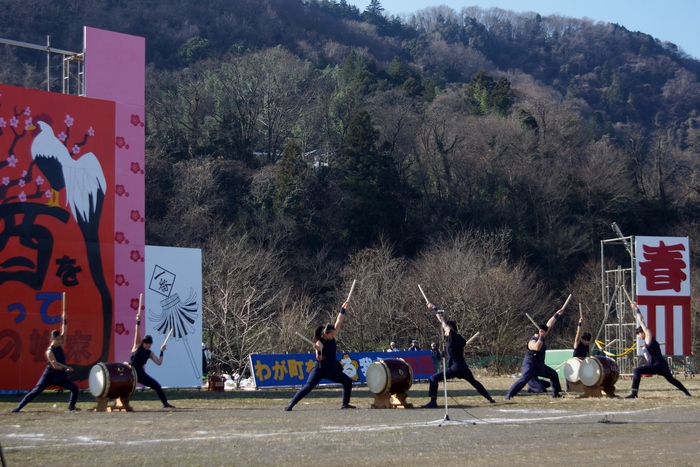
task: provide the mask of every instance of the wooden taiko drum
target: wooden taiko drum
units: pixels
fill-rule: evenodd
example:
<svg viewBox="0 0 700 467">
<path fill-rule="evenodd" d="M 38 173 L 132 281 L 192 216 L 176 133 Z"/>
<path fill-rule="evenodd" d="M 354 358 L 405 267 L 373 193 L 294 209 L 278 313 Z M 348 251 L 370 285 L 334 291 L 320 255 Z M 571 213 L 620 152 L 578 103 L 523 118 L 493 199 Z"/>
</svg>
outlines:
<svg viewBox="0 0 700 467">
<path fill-rule="evenodd" d="M 379 359 L 372 362 L 367 369 L 366 376 L 367 385 L 372 393 L 381 396 L 391 394 L 405 394 L 411 388 L 413 381 L 413 374 L 411 366 L 405 360 L 398 358 L 391 358 L 387 359 Z"/>
<path fill-rule="evenodd" d="M 619 378 L 619 372 L 617 363 L 612 359 L 605 356 L 598 355 L 586 358 L 581 366 L 579 374 L 581 382 L 588 387 L 613 387 Z"/>
<path fill-rule="evenodd" d="M 108 363 L 99 363 L 93 366 L 90 372 L 89 379 L 90 392 L 97 398 L 117 399 L 118 398 L 127 398 L 134 394 L 137 384 L 137 377 L 135 369 L 130 365 L 126 363 L 120 363 L 110 362 Z"/>
</svg>

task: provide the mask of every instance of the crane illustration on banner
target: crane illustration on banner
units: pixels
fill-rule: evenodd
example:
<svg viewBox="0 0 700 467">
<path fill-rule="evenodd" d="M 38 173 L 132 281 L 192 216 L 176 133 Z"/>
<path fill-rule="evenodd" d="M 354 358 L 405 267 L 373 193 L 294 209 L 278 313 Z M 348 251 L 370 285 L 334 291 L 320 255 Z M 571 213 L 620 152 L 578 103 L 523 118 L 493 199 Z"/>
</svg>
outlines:
<svg viewBox="0 0 700 467">
<path fill-rule="evenodd" d="M 149 289 L 165 297 L 160 302 L 162 313 L 149 312 L 149 321 L 155 322 L 154 328 L 159 333 L 165 335 L 171 330 L 173 330 L 172 338 L 176 341 L 182 340 L 190 360 L 195 377 L 200 378 L 198 366 L 190 348 L 187 336 L 195 332 L 194 324 L 198 316 L 198 308 L 197 295 L 191 287 L 188 299 L 182 302 L 178 294 L 173 292 L 176 275 L 160 266 L 155 265 L 149 285 Z"/>
</svg>

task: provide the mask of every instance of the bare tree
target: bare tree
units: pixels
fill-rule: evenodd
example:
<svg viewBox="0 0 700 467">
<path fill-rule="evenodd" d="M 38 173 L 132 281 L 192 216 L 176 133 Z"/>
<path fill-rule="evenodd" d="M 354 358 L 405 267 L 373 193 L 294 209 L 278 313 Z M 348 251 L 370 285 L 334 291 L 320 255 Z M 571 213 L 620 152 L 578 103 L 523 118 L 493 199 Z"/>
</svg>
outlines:
<svg viewBox="0 0 700 467">
<path fill-rule="evenodd" d="M 522 264 L 511 264 L 507 259 L 506 249 L 510 234 L 506 231 L 491 235 L 477 232 L 468 232 L 438 240 L 434 246 L 422 254 L 413 265 L 415 280 L 422 284 L 430 300 L 448 312 L 447 319 L 455 321 L 461 333 L 467 338 L 478 331 L 481 337 L 477 342 L 479 354 L 499 357 L 523 354 L 527 335 L 532 326 L 525 316 L 526 311 L 536 318 L 547 316 L 552 311 L 542 286 L 537 282 L 535 273 Z M 434 331 L 433 340 L 440 338 L 439 329 L 424 312 L 419 319 L 429 320 Z M 499 360 L 495 359 L 494 364 L 499 371 Z"/>
<path fill-rule="evenodd" d="M 347 285 L 357 278 L 357 290 L 353 297 L 341 338 L 345 346 L 357 351 L 380 351 L 391 341 L 405 335 L 405 317 L 403 311 L 406 299 L 406 291 L 403 278 L 406 271 L 405 260 L 394 257 L 393 248 L 383 239 L 377 247 L 365 249 L 352 256 L 343 272 L 344 281 Z M 341 288 L 338 293 L 342 294 L 345 288 Z"/>
<path fill-rule="evenodd" d="M 209 336 L 215 360 L 241 373 L 247 364 L 249 353 L 277 352 L 276 344 L 279 326 L 276 321 L 283 303 L 290 295 L 289 286 L 284 283 L 285 270 L 282 252 L 273 238 L 268 239 L 271 245 L 264 246 L 254 242 L 246 235 L 237 236 L 231 231 L 227 231 L 209 241 L 203 252 L 203 311 L 204 333 Z"/>
</svg>

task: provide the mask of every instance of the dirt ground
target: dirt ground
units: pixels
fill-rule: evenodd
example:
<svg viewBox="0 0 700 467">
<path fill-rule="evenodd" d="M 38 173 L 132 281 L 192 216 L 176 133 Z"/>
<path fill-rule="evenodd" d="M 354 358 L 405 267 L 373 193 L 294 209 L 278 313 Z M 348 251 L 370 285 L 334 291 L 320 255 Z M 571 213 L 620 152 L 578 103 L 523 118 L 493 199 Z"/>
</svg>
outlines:
<svg viewBox="0 0 700 467">
<path fill-rule="evenodd" d="M 21 396 L 0 396 L 0 438 L 7 466 L 43 466 L 48 465 L 101 466 L 264 466 L 328 464 L 336 466 L 408 466 L 445 465 L 514 466 L 558 464 L 620 465 L 627 464 L 680 466 L 700 464 L 700 378 L 679 378 L 694 396 L 689 399 L 660 377 L 643 378 L 638 400 L 618 398 L 580 398 L 571 393 L 560 399 L 522 392 L 509 403 L 502 400 L 514 378 L 480 376 L 480 380 L 498 402 L 489 405 L 466 381 L 448 381 L 448 407 L 446 412 L 441 384 L 441 409 L 369 409 L 373 396 L 365 386 L 354 388 L 352 402 L 359 407 L 355 410 L 340 410 L 340 390 L 317 388 L 291 412 L 282 411 L 294 390 L 241 391 L 216 393 L 192 390 L 166 391 L 176 410 L 163 410 L 152 391 L 137 392 L 131 401 L 135 411 L 127 413 L 90 412 L 96 404 L 90 392 L 81 393 L 78 412 L 66 411 L 68 393 L 44 393 L 17 414 L 9 413 Z M 427 402 L 427 383 L 415 383 L 407 399 L 417 406 Z M 630 379 L 619 380 L 615 391 L 621 396 L 629 394 Z"/>
</svg>

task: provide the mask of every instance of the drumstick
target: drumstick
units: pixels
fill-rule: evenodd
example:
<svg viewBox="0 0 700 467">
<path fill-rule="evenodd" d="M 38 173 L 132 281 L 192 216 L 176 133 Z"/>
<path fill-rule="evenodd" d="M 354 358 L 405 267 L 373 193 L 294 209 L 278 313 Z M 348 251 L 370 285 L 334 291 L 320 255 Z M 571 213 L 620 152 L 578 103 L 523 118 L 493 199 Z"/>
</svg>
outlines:
<svg viewBox="0 0 700 467">
<path fill-rule="evenodd" d="M 430 303 L 425 293 L 419 283 L 418 286 L 418 287 L 426 302 L 426 303 Z"/>
<path fill-rule="evenodd" d="M 467 345 L 479 335 L 479 332 L 477 332 L 468 340 L 467 340 L 465 345 Z"/>
<path fill-rule="evenodd" d="M 353 292 L 354 288 L 355 288 L 356 280 L 353 280 L 353 282 L 348 296 L 346 302 L 349 302 Z"/>
<path fill-rule="evenodd" d="M 314 343 L 303 335 L 298 332 L 296 332 L 297 335 L 307 342 L 312 345 L 314 345 Z"/>
<path fill-rule="evenodd" d="M 561 309 L 564 310 L 568 304 L 572 297 L 572 294 L 570 294 L 564 304 Z"/>
<path fill-rule="evenodd" d="M 527 313 L 525 313 L 526 315 L 529 319 L 535 326 L 539 331 L 540 327 L 532 317 Z"/>
<path fill-rule="evenodd" d="M 143 295 L 142 292 L 139 296 L 139 300 L 137 314 L 139 314 L 141 310 L 142 305 L 142 301 Z"/>
<path fill-rule="evenodd" d="M 604 348 L 606 348 L 610 346 L 614 343 L 618 341 L 618 339 L 617 338 L 613 340 L 604 346 Z"/>
<path fill-rule="evenodd" d="M 580 302 L 579 305 L 580 319 L 582 319 L 583 318 L 582 313 L 582 307 Z"/>
<path fill-rule="evenodd" d="M 629 301 L 631 302 L 633 301 L 628 293 L 624 287 L 622 289 L 624 292 Z"/>
<path fill-rule="evenodd" d="M 166 337 L 165 341 L 164 341 L 163 345 L 167 344 L 167 342 L 172 333 L 174 328 L 171 328 L 171 329 Z"/>
<path fill-rule="evenodd" d="M 63 316 L 65 316 L 66 310 L 66 294 L 64 291 L 62 294 L 62 312 Z"/>
</svg>

